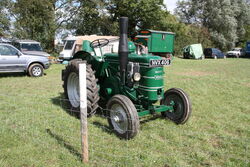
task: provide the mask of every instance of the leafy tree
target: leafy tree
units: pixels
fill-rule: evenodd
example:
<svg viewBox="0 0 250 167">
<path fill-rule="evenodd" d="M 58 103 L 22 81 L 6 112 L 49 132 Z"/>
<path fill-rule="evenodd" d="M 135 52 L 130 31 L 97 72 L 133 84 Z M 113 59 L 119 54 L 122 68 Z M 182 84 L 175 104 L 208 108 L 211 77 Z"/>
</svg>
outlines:
<svg viewBox="0 0 250 167">
<path fill-rule="evenodd" d="M 182 54 L 182 48 L 188 45 L 196 43 L 202 43 L 204 48 L 205 47 L 211 47 L 212 45 L 210 34 L 207 28 L 192 24 L 188 25 L 179 22 L 177 18 L 173 15 L 169 14 L 168 12 L 164 12 L 163 17 L 159 19 L 157 24 L 152 27 L 152 29 L 160 30 L 165 31 L 170 31 L 175 33 L 175 53 L 178 55 Z"/>
<path fill-rule="evenodd" d="M 82 6 L 80 5 L 82 0 L 51 0 L 51 1 L 53 4 L 53 11 L 55 15 L 55 20 L 54 20 L 56 27 L 55 25 L 55 29 L 56 33 L 59 33 L 67 28 L 73 28 L 69 26 L 68 26 L 71 22 L 73 25 L 73 21 L 76 16 L 79 12 Z M 74 23 L 75 25 L 75 22 Z"/>
<path fill-rule="evenodd" d="M 248 3 L 244 0 L 209 0 L 205 1 L 199 0 L 189 0 L 185 1 L 181 0 L 182 1 L 178 1 L 177 6 L 176 14 L 179 16 L 180 20 L 186 23 L 194 23 L 207 28 L 210 34 L 213 41 L 217 46 L 223 50 L 230 49 L 244 36 L 245 32 L 244 24 L 250 20 L 250 8 Z"/>
<path fill-rule="evenodd" d="M 246 46 L 246 42 L 249 41 L 250 41 L 250 24 L 247 25 L 247 24 L 244 26 L 246 31 L 245 30 L 245 34 L 241 39 L 236 45 L 238 47 L 245 48 Z"/>
<path fill-rule="evenodd" d="M 184 24 L 179 22 L 176 17 L 167 12 L 166 7 L 164 5 L 162 0 L 146 0 L 142 1 L 134 0 L 111 0 L 105 1 L 106 8 L 109 13 L 110 18 L 116 23 L 120 16 L 125 16 L 129 17 L 129 35 L 133 37 L 138 29 L 151 29 L 158 30 L 176 32 L 175 41 L 175 50 L 176 54 L 180 54 L 183 47 L 189 44 L 194 43 L 200 43 L 202 42 L 204 46 L 212 45 L 210 38 L 210 34 L 207 28 L 202 28 L 199 26 L 187 26 Z"/>
<path fill-rule="evenodd" d="M 11 3 L 10 0 L 1 0 L 0 3 L 0 36 L 3 36 L 9 33 L 10 29 L 10 20 L 9 13 L 8 9 Z"/>
<path fill-rule="evenodd" d="M 55 21 L 55 18 L 53 10 L 53 3 L 49 0 L 38 1 L 36 0 L 16 0 L 14 7 L 14 12 L 16 20 L 15 23 L 15 29 L 14 34 L 17 38 L 28 39 L 32 39 L 40 41 L 46 49 L 52 50 L 54 46 L 55 24 L 54 19 Z"/>
<path fill-rule="evenodd" d="M 75 29 L 76 35 L 92 34 L 113 35 L 118 35 L 119 31 L 118 23 L 120 16 L 125 16 L 129 17 L 129 35 L 134 35 L 138 29 L 144 29 L 153 28 L 159 23 L 165 12 L 165 7 L 162 0 L 146 0 L 142 1 L 134 0 L 98 0 L 94 1 L 84 0 L 79 0 L 79 5 L 81 7 L 76 15 L 72 20 L 72 21 L 67 28 Z"/>
<path fill-rule="evenodd" d="M 163 0 L 139 0 L 141 1 L 135 0 L 104 0 L 106 8 L 110 17 L 112 22 L 117 22 L 118 20 L 121 16 L 125 16 L 129 17 L 129 34 L 133 36 L 136 32 L 137 29 L 145 29 L 152 28 L 159 23 L 159 21 L 163 16 L 165 7 L 163 3 Z"/>
<path fill-rule="evenodd" d="M 76 35 L 89 35 L 93 34 L 106 35 L 113 35 L 117 33 L 118 32 L 117 23 L 110 20 L 110 16 L 109 18 L 104 11 L 104 5 L 101 1 L 97 1 L 81 0 L 79 4 L 79 8 L 78 12 L 72 20 L 67 26 L 68 29 L 74 29 Z"/>
<path fill-rule="evenodd" d="M 71 21 L 77 13 L 80 7 L 78 0 L 44 0 L 40 1 L 34 0 L 14 0 L 14 6 L 13 11 L 15 19 L 15 30 L 13 35 L 18 38 L 24 39 L 24 38 L 37 40 L 41 42 L 46 49 L 52 51 L 54 47 L 54 41 L 56 32 L 58 33 L 66 27 L 67 23 Z"/>
</svg>

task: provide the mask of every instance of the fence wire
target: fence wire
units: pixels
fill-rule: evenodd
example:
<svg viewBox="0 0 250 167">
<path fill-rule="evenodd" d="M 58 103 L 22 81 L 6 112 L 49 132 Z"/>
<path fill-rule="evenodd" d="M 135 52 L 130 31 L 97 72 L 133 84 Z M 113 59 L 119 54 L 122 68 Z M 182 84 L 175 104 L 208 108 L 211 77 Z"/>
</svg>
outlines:
<svg viewBox="0 0 250 167">
<path fill-rule="evenodd" d="M 114 130 L 108 125 L 106 110 L 104 109 L 88 119 L 89 157 L 89 166 L 188 166 L 249 166 L 250 153 L 249 146 L 249 131 L 243 135 L 236 136 L 230 132 L 225 125 L 212 130 L 208 127 L 207 129 L 192 128 L 193 131 L 189 129 L 193 123 L 181 126 L 174 125 L 170 120 L 165 120 L 159 115 L 148 116 L 140 119 L 140 130 L 136 137 L 130 140 L 121 139 L 115 135 Z M 27 166 L 43 164 L 40 166 L 80 166 L 81 162 L 80 122 L 79 113 L 72 111 L 68 104 L 68 100 L 61 94 L 53 98 L 49 99 L 43 95 L 27 94 L 30 98 L 26 99 L 25 95 L 20 95 L 11 92 L 8 94 L 0 94 L 0 105 L 1 135 L 4 140 L 16 140 L 13 147 L 3 148 L 0 147 L 2 153 L 0 157 L 0 166 L 12 166 L 8 156 L 4 157 L 3 154 L 10 155 L 14 155 L 17 149 L 24 149 L 22 153 L 30 156 L 34 154 L 36 159 L 29 158 Z M 21 146 L 24 143 L 18 141 L 25 141 L 25 148 Z M 17 136 L 13 138 L 8 138 L 8 136 Z M 57 162 L 61 160 L 63 164 Z M 75 160 L 77 164 L 72 164 Z M 43 157 L 46 153 L 50 154 Z M 8 99 L 4 98 L 9 95 Z M 39 89 L 35 91 L 39 92 Z M 220 132 L 227 131 L 223 133 Z"/>
</svg>

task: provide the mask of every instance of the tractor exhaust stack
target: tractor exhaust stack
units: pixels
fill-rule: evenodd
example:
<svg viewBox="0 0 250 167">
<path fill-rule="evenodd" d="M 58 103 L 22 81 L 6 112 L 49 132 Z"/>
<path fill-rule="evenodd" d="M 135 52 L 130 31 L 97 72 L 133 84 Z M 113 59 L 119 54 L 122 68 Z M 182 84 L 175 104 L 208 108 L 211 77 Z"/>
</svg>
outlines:
<svg viewBox="0 0 250 167">
<path fill-rule="evenodd" d="M 121 17 L 119 23 L 120 32 L 119 47 L 119 55 L 120 71 L 120 75 L 122 83 L 125 85 L 126 67 L 128 63 L 128 18 L 126 17 Z"/>
</svg>

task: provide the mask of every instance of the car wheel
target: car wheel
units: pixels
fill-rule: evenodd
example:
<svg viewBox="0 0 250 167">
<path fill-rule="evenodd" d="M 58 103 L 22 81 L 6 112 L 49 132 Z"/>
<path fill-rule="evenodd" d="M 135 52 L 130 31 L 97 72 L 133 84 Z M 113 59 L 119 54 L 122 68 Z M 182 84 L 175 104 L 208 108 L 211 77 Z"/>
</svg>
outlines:
<svg viewBox="0 0 250 167">
<path fill-rule="evenodd" d="M 44 70 L 42 65 L 37 63 L 33 64 L 29 67 L 28 72 L 28 74 L 32 77 L 39 77 L 43 75 L 43 70 Z"/>
<path fill-rule="evenodd" d="M 217 55 L 213 55 L 213 58 L 216 59 L 217 59 Z"/>
</svg>

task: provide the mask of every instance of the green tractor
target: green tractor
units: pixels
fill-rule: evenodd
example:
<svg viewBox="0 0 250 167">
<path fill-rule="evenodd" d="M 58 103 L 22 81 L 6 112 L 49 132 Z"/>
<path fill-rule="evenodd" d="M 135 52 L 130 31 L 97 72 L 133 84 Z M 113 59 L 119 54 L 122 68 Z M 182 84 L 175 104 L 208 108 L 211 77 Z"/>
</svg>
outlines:
<svg viewBox="0 0 250 167">
<path fill-rule="evenodd" d="M 62 71 L 62 76 L 64 92 L 67 99 L 69 100 L 72 110 L 79 111 L 80 106 L 79 97 L 79 63 L 86 63 L 87 67 L 87 92 L 88 116 L 92 115 L 100 108 L 104 109 L 107 113 L 108 123 L 117 135 L 122 138 L 129 139 L 135 137 L 139 130 L 139 118 L 150 114 L 161 113 L 163 117 L 167 118 L 178 124 L 184 124 L 188 119 L 191 113 L 191 103 L 187 94 L 182 90 L 178 88 L 173 88 L 164 92 L 164 65 L 170 65 L 171 59 L 154 55 L 152 53 L 144 54 L 145 53 L 137 54 L 135 43 L 131 42 L 128 42 L 127 32 L 128 26 L 128 17 L 120 17 L 120 29 L 119 48 L 118 53 L 107 53 L 101 56 L 96 55 L 96 49 L 100 49 L 109 43 L 110 41 L 106 39 L 98 39 L 91 42 L 89 41 L 83 41 L 82 50 L 76 53 L 70 61 L 65 70 Z M 160 105 L 156 105 L 154 104 L 160 100 Z"/>
</svg>

